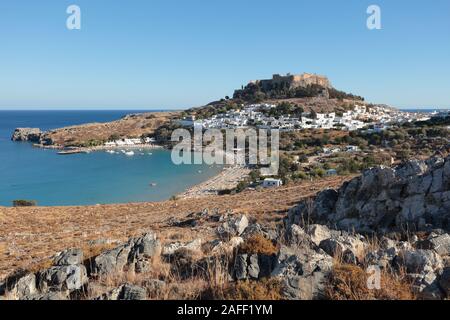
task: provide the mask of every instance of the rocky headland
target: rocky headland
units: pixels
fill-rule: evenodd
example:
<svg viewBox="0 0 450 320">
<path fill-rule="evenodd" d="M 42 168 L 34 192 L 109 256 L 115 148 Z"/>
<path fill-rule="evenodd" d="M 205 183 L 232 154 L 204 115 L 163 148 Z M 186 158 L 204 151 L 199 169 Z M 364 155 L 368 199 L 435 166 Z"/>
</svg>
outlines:
<svg viewBox="0 0 450 320">
<path fill-rule="evenodd" d="M 11 140 L 14 141 L 29 142 L 38 143 L 41 141 L 41 137 L 43 133 L 39 128 L 16 128 L 12 135 Z"/>
<path fill-rule="evenodd" d="M 72 147 L 96 147 L 101 146 L 106 142 L 113 140 L 127 138 L 140 138 L 144 136 L 150 136 L 154 134 L 155 130 L 168 123 L 180 113 L 177 112 L 144 112 L 146 113 L 132 114 L 127 115 L 121 119 L 115 121 L 104 123 L 92 123 L 56 129 L 43 132 L 37 128 L 17 128 L 14 132 L 11 138 L 14 141 L 28 141 L 33 143 L 38 146 L 59 148 Z"/>
</svg>

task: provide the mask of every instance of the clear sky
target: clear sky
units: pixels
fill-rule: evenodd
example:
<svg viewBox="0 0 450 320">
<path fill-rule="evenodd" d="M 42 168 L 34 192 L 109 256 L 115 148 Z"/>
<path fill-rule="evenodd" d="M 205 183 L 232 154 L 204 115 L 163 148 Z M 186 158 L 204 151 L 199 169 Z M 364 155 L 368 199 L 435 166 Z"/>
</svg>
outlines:
<svg viewBox="0 0 450 320">
<path fill-rule="evenodd" d="M 253 79 L 269 78 L 274 73 L 296 73 L 309 72 L 327 75 L 336 88 L 364 96 L 371 102 L 386 103 L 399 107 L 450 107 L 450 1 L 446 0 L 303 0 L 70 0 L 0 0 L 0 109 L 59 108 L 83 108 L 178 109 L 201 105 L 232 94 L 233 90 Z M 381 7 L 382 30 L 368 30 L 366 26 L 367 7 L 374 3 Z M 66 29 L 67 7 L 76 3 L 81 9 L 81 30 Z"/>
</svg>

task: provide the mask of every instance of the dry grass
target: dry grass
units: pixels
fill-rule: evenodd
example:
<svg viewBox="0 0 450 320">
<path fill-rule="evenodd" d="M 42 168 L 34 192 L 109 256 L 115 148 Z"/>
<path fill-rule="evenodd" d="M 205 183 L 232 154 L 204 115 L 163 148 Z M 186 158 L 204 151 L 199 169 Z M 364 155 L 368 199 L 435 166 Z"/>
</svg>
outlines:
<svg viewBox="0 0 450 320">
<path fill-rule="evenodd" d="M 89 245 L 85 245 L 80 247 L 80 248 L 83 252 L 85 260 L 90 258 L 95 257 L 104 252 L 111 249 L 116 248 L 118 244 L 116 243 L 104 243 L 106 244 Z"/>
<path fill-rule="evenodd" d="M 206 275 L 206 282 L 203 291 L 200 296 L 201 299 L 208 300 L 280 300 L 282 286 L 278 279 L 270 278 L 266 278 L 255 281 L 245 281 L 229 282 L 229 262 L 231 257 L 219 257 L 210 264 L 208 265 L 208 269 Z"/>
<path fill-rule="evenodd" d="M 207 299 L 216 300 L 216 299 L 221 300 L 281 300 L 282 296 L 281 292 L 282 286 L 278 279 L 271 278 L 267 278 L 256 281 L 238 281 L 234 283 L 229 283 L 223 290 L 219 290 L 215 287 L 208 287 L 204 294 L 205 294 Z"/>
<path fill-rule="evenodd" d="M 136 285 L 147 289 L 148 299 L 161 300 L 194 300 L 207 298 L 205 292 L 224 293 L 228 288 L 228 258 L 222 259 L 216 258 L 216 260 L 211 262 L 203 272 L 186 277 L 182 276 L 186 271 L 182 265 L 166 262 L 158 257 L 151 259 L 150 271 L 138 274 L 133 271 L 126 271 L 120 272 L 100 278 L 90 282 L 89 290 L 83 298 L 86 299 L 94 299 L 126 283 Z M 164 280 L 164 285 L 155 291 L 152 285 L 152 280 Z M 192 265 L 204 256 L 198 256 L 196 261 L 191 261 Z"/>
<path fill-rule="evenodd" d="M 272 241 L 267 239 L 261 235 L 257 234 L 252 236 L 245 241 L 239 248 L 239 252 L 249 254 L 253 254 L 272 255 L 278 252 L 277 248 Z"/>
<path fill-rule="evenodd" d="M 381 273 L 380 289 L 369 289 L 367 283 L 369 275 L 364 269 L 359 266 L 348 264 L 342 264 L 336 261 L 326 291 L 326 297 L 331 300 L 414 300 L 415 298 L 410 283 L 406 281 L 404 275 L 401 273 L 397 275 L 388 271 L 384 270 Z"/>
<path fill-rule="evenodd" d="M 4 242 L 0 242 L 0 255 L 4 254 L 6 253 L 8 249 L 8 245 Z"/>
<path fill-rule="evenodd" d="M 150 230 L 157 230 L 160 236 L 172 237 L 177 233 L 177 237 L 189 239 L 202 238 L 207 240 L 214 236 L 214 224 L 210 223 L 194 228 L 178 228 L 169 226 L 169 218 L 184 220 L 190 214 L 194 212 L 200 212 L 205 209 L 212 211 L 217 209 L 222 213 L 232 209 L 235 213 L 248 213 L 259 222 L 281 220 L 285 212 L 304 198 L 314 195 L 317 189 L 340 186 L 345 179 L 340 176 L 313 182 L 305 182 L 276 189 L 244 192 L 236 195 L 207 197 L 198 199 L 144 203 L 112 205 L 61 207 L 0 208 L 0 235 L 1 243 L 7 243 L 0 251 L 0 280 L 18 268 L 31 269 L 45 262 L 57 252 L 70 248 L 87 248 L 89 241 L 104 240 L 111 242 L 122 242 L 131 237 L 137 236 Z"/>
</svg>

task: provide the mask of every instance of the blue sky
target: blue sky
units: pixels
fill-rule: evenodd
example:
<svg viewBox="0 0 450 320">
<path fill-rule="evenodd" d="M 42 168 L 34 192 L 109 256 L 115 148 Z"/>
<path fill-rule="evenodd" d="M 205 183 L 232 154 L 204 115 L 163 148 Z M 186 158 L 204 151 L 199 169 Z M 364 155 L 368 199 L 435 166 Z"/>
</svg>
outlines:
<svg viewBox="0 0 450 320">
<path fill-rule="evenodd" d="M 0 5 L 0 109 L 41 108 L 49 109 L 82 108 L 178 109 L 201 105 L 233 93 L 233 90 L 253 79 L 268 78 L 274 73 L 293 73 L 310 72 L 327 75 L 336 88 L 362 95 L 371 102 L 386 103 L 401 107 L 450 107 L 450 0 L 419 1 L 405 0 L 317 0 L 313 1 L 289 0 L 177 0 L 113 0 L 39 0 L 1 0 Z M 381 7 L 382 29 L 370 31 L 366 27 L 366 8 L 374 3 Z M 82 29 L 69 31 L 66 27 L 66 9 L 72 3 L 81 7 Z"/>
</svg>

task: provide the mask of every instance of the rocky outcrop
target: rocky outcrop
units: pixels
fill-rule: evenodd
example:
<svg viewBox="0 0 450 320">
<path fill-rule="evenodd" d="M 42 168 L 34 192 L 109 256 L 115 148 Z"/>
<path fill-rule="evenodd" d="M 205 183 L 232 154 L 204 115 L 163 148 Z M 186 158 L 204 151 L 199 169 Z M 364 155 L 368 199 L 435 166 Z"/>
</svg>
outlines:
<svg viewBox="0 0 450 320">
<path fill-rule="evenodd" d="M 425 299 L 440 299 L 448 295 L 448 268 L 450 257 L 450 157 L 444 158 L 435 157 L 424 161 L 412 160 L 393 168 L 379 167 L 367 170 L 360 176 L 347 182 L 337 190 L 328 189 L 320 192 L 312 202 L 306 201 L 291 209 L 285 221 L 291 243 L 307 243 L 304 239 L 309 239 L 327 254 L 346 263 L 361 265 L 373 265 L 386 270 L 404 270 L 418 297 Z M 381 236 L 378 247 L 374 248 L 366 236 Z M 336 230 L 342 230 L 339 235 Z"/>
<path fill-rule="evenodd" d="M 147 292 L 145 288 L 138 286 L 132 285 L 127 283 L 116 288 L 100 296 L 95 300 L 143 300 L 147 299 Z"/>
<path fill-rule="evenodd" d="M 202 241 L 201 239 L 196 239 L 192 241 L 187 243 L 182 243 L 178 242 L 169 244 L 163 247 L 162 254 L 165 255 L 172 255 L 181 250 L 184 250 L 201 251 Z"/>
<path fill-rule="evenodd" d="M 427 239 L 424 240 L 417 243 L 417 247 L 423 249 L 428 249 L 433 250 L 438 254 L 442 256 L 449 256 L 450 254 L 450 235 L 446 233 L 447 234 L 437 235 L 433 235 Z"/>
<path fill-rule="evenodd" d="M 220 220 L 222 223 L 217 229 L 218 236 L 222 239 L 230 239 L 235 236 L 239 236 L 243 234 L 247 227 L 248 227 L 249 223 L 248 217 L 245 215 L 241 215 L 233 216 L 223 215 Z"/>
<path fill-rule="evenodd" d="M 270 276 L 274 268 L 276 260 L 276 257 L 271 255 L 255 254 L 238 254 L 235 259 L 234 267 L 232 272 L 235 280 L 242 280 L 251 279 L 255 280 L 263 278 Z"/>
<path fill-rule="evenodd" d="M 325 225 L 313 224 L 303 225 L 292 223 L 286 229 L 278 228 L 276 232 L 269 227 L 253 223 L 247 216 L 228 214 L 217 219 L 218 228 L 209 228 L 211 235 L 216 233 L 216 238 L 208 242 L 199 238 L 189 242 L 162 243 L 152 231 L 90 258 L 86 260 L 81 249 L 70 249 L 55 255 L 52 266 L 35 273 L 28 272 L 18 273 L 0 285 L 0 297 L 6 295 L 8 299 L 41 300 L 56 300 L 86 298 L 87 292 L 92 294 L 87 297 L 99 300 L 139 300 L 168 297 L 180 291 L 184 283 L 187 289 L 193 291 L 192 281 L 201 280 L 205 283 L 220 281 L 222 288 L 232 288 L 241 281 L 264 284 L 266 279 L 277 283 L 282 299 L 303 300 L 328 298 L 336 268 L 343 264 L 358 268 L 363 274 L 371 267 L 376 267 L 383 271 L 405 279 L 407 290 L 413 291 L 419 299 L 442 299 L 450 296 L 450 271 L 449 233 L 441 229 L 413 234 L 403 238 L 396 232 L 391 232 L 380 238 L 331 228 Z"/>
<path fill-rule="evenodd" d="M 87 270 L 83 262 L 83 251 L 76 249 L 69 249 L 58 254 L 54 257 L 53 264 L 50 268 L 34 273 L 29 273 L 20 277 L 14 277 L 6 281 L 7 285 L 6 291 L 8 292 L 10 299 L 25 300 L 59 300 L 68 299 L 70 294 L 83 289 L 88 282 Z"/>
<path fill-rule="evenodd" d="M 333 258 L 321 250 L 315 250 L 308 247 L 302 247 L 296 246 L 290 247 L 282 246 L 278 254 L 275 267 L 271 275 L 280 279 L 283 286 L 282 293 L 285 299 L 294 300 L 309 300 L 322 298 L 325 286 L 326 279 L 333 266 Z"/>
<path fill-rule="evenodd" d="M 12 141 L 27 141 L 35 143 L 39 143 L 42 135 L 43 134 L 40 129 L 36 128 L 16 128 L 11 138 Z"/>
<path fill-rule="evenodd" d="M 90 280 L 115 275 L 126 270 L 138 273 L 149 271 L 151 259 L 161 254 L 161 244 L 154 233 L 147 233 L 140 237 L 131 239 L 125 244 L 104 252 L 97 256 L 87 260 L 84 259 L 83 251 L 79 249 L 69 249 L 59 253 L 53 258 L 53 263 L 51 267 L 34 273 L 27 273 L 11 277 L 1 286 L 0 295 L 7 294 L 9 299 L 26 300 L 57 300 L 68 299 L 80 293 L 85 292 Z M 118 299 L 129 300 L 134 300 L 146 297 L 141 291 L 133 287 L 123 286 L 118 291 Z M 111 293 L 113 297 L 115 291 Z"/>
<path fill-rule="evenodd" d="M 352 179 L 337 190 L 324 190 L 318 194 L 312 206 L 304 202 L 291 210 L 287 219 L 287 225 L 296 224 L 311 219 L 316 223 L 325 224 L 343 230 L 352 230 L 362 233 L 385 233 L 393 231 L 414 230 L 421 230 L 428 231 L 439 228 L 450 231 L 450 157 L 444 159 L 435 157 L 425 161 L 411 160 L 395 168 L 379 167 L 367 170 L 359 177 Z"/>
<path fill-rule="evenodd" d="M 125 244 L 111 250 L 105 252 L 94 258 L 91 264 L 91 273 L 95 274 L 98 276 L 107 276 L 113 273 L 128 270 L 133 270 L 137 273 L 141 273 L 149 270 L 150 263 L 150 259 L 161 254 L 162 247 L 160 242 L 154 233 L 148 233 L 140 237 L 131 239 Z"/>
</svg>

